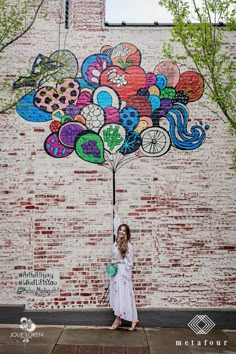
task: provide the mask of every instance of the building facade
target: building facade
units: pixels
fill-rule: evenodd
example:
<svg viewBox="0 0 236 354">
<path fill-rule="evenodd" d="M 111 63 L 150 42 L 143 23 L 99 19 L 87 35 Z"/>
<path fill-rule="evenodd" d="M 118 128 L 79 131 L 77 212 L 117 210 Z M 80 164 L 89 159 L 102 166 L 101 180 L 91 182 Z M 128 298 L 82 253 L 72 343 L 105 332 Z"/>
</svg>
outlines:
<svg viewBox="0 0 236 354">
<path fill-rule="evenodd" d="M 171 27 L 147 26 L 105 26 L 105 1 L 95 1 L 75 0 L 70 2 L 69 19 L 69 28 L 65 28 L 64 2 L 51 0 L 44 4 L 44 10 L 49 16 L 39 16 L 32 30 L 4 51 L 1 58 L 1 79 L 9 78 L 14 82 L 31 70 L 36 57 L 41 54 L 55 62 L 55 51 L 65 51 L 69 56 L 65 62 L 73 73 L 78 63 L 76 75 L 69 74 L 70 79 L 87 78 L 87 86 L 80 80 L 77 89 L 89 95 L 88 105 L 95 101 L 93 81 L 87 75 L 89 65 L 101 75 L 101 66 L 114 63 L 94 63 L 112 55 L 114 60 L 120 57 L 120 44 L 128 45 L 128 52 L 141 70 L 131 75 L 133 82 L 125 94 L 118 90 L 120 101 L 115 105 L 117 96 L 109 96 L 114 110 L 109 122 L 116 123 L 116 115 L 125 107 L 123 102 L 136 95 L 133 91 L 136 81 L 138 89 L 145 88 L 146 96 L 141 94 L 151 111 L 138 114 L 155 120 L 155 127 L 161 126 L 168 133 L 174 113 L 166 120 L 160 114 L 154 119 L 152 113 L 159 108 L 161 96 L 149 89 L 157 84 L 157 80 L 148 86 L 142 75 L 149 73 L 150 81 L 154 75 L 160 80 L 166 76 L 170 86 L 179 87 L 175 92 L 187 90 L 188 84 L 192 87 L 188 93 L 192 98 L 188 102 L 169 99 L 173 103 L 188 108 L 187 127 L 189 134 L 192 126 L 199 126 L 199 137 L 204 133 L 204 138 L 199 145 L 177 145 L 181 138 L 176 134 L 176 142 L 172 139 L 164 154 L 149 154 L 137 149 L 131 154 L 123 153 L 126 164 L 120 163 L 114 175 L 109 168 L 110 154 L 104 153 L 104 161 L 90 160 L 74 152 L 63 158 L 54 158 L 47 147 L 51 142 L 44 140 L 52 133 L 50 129 L 52 109 L 41 110 L 42 121 L 32 118 L 30 113 L 22 113 L 30 103 L 20 102 L 18 109 L 1 114 L 1 220 L 0 257 L 1 271 L 0 304 L 23 305 L 28 309 L 88 309 L 109 308 L 107 290 L 109 280 L 105 271 L 106 263 L 110 260 L 113 237 L 113 204 L 115 196 L 116 210 L 123 222 L 130 224 L 135 258 L 133 282 L 138 309 L 161 308 L 171 309 L 200 308 L 230 309 L 235 307 L 235 243 L 236 223 L 235 200 L 235 173 L 233 169 L 231 151 L 235 143 L 235 137 L 230 134 L 226 124 L 208 109 L 204 93 L 194 96 L 201 85 L 199 76 L 196 88 L 192 77 L 180 86 L 180 76 L 174 70 L 170 73 L 161 63 L 167 61 L 162 52 L 163 45 L 170 37 Z M 181 59 L 175 68 L 179 74 L 195 70 L 187 59 Z M 235 54 L 235 33 L 227 33 L 224 45 Z M 183 50 L 177 43 L 174 50 L 182 56 Z M 109 105 L 101 100 L 96 103 L 104 109 Z M 164 90 L 168 83 L 159 83 L 159 91 Z M 53 93 L 61 96 L 58 85 Z M 139 111 L 137 103 L 128 105 Z M 57 85 L 64 79 L 59 74 Z M 147 95 L 160 97 L 148 100 Z M 104 78 L 105 86 L 112 87 Z M 108 123 L 108 112 L 104 120 Z M 131 59 L 126 55 L 126 62 Z"/>
</svg>

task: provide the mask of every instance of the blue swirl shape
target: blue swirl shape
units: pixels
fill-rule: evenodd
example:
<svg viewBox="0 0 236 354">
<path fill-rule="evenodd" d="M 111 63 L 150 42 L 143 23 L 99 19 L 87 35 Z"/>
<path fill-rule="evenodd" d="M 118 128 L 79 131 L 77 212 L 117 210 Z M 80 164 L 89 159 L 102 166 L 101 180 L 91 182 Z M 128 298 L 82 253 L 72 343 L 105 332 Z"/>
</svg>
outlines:
<svg viewBox="0 0 236 354">
<path fill-rule="evenodd" d="M 173 108 L 166 114 L 166 118 L 169 123 L 169 132 L 171 137 L 172 143 L 176 148 L 183 150 L 192 150 L 196 149 L 201 146 L 205 139 L 206 135 L 204 130 L 201 126 L 197 125 L 192 126 L 189 131 L 187 130 L 188 118 L 188 111 L 183 104 L 178 103 L 173 105 Z"/>
</svg>

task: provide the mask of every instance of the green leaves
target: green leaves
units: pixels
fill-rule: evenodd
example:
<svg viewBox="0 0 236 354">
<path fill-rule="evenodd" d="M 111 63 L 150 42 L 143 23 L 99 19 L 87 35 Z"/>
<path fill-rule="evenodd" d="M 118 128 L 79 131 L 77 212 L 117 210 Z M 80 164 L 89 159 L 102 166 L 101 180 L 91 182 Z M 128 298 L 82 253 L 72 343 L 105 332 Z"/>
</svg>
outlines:
<svg viewBox="0 0 236 354">
<path fill-rule="evenodd" d="M 235 110 L 236 82 L 235 77 L 236 65 L 230 55 L 224 46 L 224 40 L 227 30 L 235 30 L 235 11 L 232 5 L 236 3 L 235 0 L 202 0 L 199 6 L 199 1 L 193 0 L 186 1 L 182 0 L 170 1 L 172 0 L 160 0 L 160 5 L 166 8 L 172 14 L 174 25 L 172 31 L 172 37 L 170 42 L 164 45 L 163 52 L 171 61 L 178 61 L 187 57 L 191 59 L 200 74 L 204 77 L 207 89 L 205 94 L 211 101 L 217 105 L 221 113 L 217 114 L 223 119 L 227 119 L 234 133 L 236 133 L 236 115 Z M 181 43 L 185 52 L 181 55 L 176 56 L 171 45 L 172 41 Z M 222 21 L 227 24 L 224 26 L 216 26 Z M 215 108 L 208 107 L 215 113 Z"/>
<path fill-rule="evenodd" d="M 122 69 L 124 70 L 130 66 L 132 66 L 133 62 L 132 60 L 127 60 L 124 64 L 124 62 L 121 58 L 119 59 L 118 60 L 119 65 L 120 64 Z"/>
<path fill-rule="evenodd" d="M 22 36 L 31 28 L 35 21 L 39 11 L 43 4 L 45 0 L 24 0 L 18 1 L 4 0 L 0 0 L 0 53 L 11 44 Z"/>
<path fill-rule="evenodd" d="M 22 0 L 18 1 L 6 0 L 0 0 L 0 53 L 7 49 L 7 47 L 11 45 L 31 29 L 43 4 L 45 0 Z M 0 113 L 4 112 L 14 107 L 18 101 L 20 97 L 29 92 L 29 88 L 18 88 L 17 90 L 13 90 L 12 85 L 12 80 L 7 78 L 4 80 L 3 78 L 3 83 L 0 89 Z M 50 73 L 46 72 L 41 75 L 40 80 L 46 81 Z M 34 87 L 30 90 L 32 91 L 39 85 L 39 79 L 34 89 Z"/>
</svg>

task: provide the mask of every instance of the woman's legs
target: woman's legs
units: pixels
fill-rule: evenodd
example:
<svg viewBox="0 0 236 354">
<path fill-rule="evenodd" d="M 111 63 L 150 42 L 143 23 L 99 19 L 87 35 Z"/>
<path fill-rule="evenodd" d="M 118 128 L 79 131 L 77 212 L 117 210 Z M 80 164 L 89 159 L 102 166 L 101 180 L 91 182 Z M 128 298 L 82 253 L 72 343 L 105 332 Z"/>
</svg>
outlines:
<svg viewBox="0 0 236 354">
<path fill-rule="evenodd" d="M 130 328 L 128 329 L 131 331 L 135 330 L 140 321 L 138 320 L 134 320 L 136 321 L 132 321 L 132 324 Z"/>
<path fill-rule="evenodd" d="M 109 328 L 114 330 L 118 328 L 121 324 L 122 322 L 120 316 L 116 316 L 116 317 L 111 327 L 109 327 Z"/>
</svg>

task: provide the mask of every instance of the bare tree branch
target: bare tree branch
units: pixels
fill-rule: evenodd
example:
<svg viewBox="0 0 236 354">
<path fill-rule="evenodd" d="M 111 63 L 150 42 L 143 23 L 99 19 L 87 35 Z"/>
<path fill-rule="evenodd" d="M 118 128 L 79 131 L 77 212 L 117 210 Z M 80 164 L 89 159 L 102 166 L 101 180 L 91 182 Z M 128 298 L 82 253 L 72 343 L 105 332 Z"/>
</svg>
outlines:
<svg viewBox="0 0 236 354">
<path fill-rule="evenodd" d="M 31 21 L 27 27 L 18 35 L 17 35 L 9 41 L 3 45 L 0 49 L 0 53 L 7 47 L 16 41 L 23 36 L 30 30 L 34 23 L 37 17 L 38 13 L 40 10 L 45 0 L 41 0 L 41 1 L 37 8 Z"/>
</svg>

